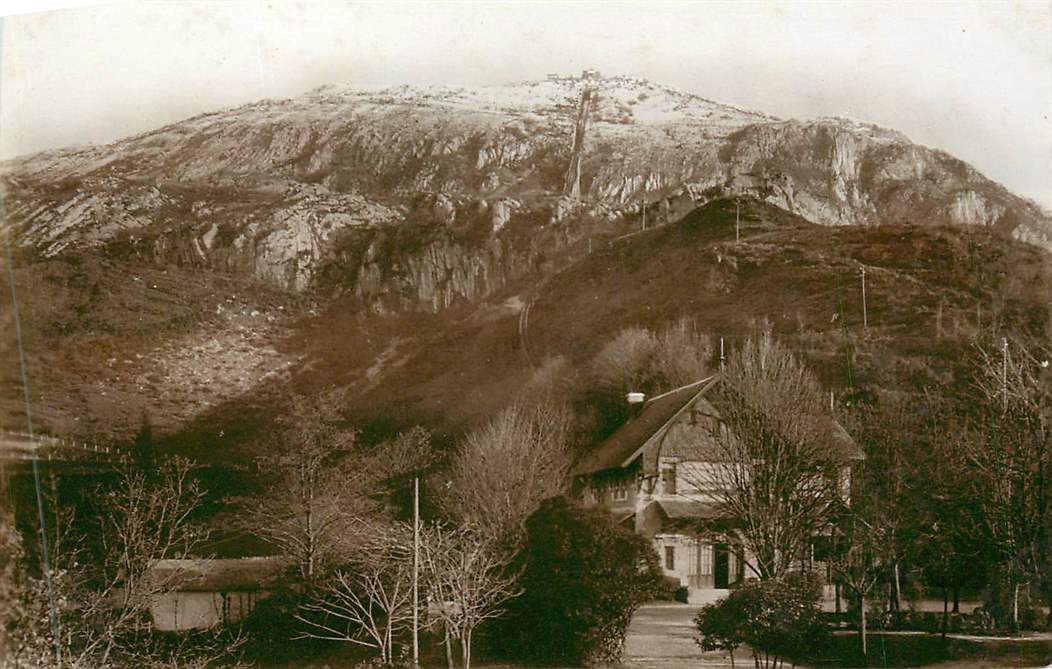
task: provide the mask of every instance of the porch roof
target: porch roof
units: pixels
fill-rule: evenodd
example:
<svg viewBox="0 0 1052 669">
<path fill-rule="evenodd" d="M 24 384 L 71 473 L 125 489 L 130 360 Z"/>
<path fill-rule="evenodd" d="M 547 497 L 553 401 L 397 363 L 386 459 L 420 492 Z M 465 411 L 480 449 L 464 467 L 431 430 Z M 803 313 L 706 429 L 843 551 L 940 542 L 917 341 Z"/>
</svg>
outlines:
<svg viewBox="0 0 1052 669">
<path fill-rule="evenodd" d="M 711 519 L 718 518 L 720 515 L 715 505 L 709 504 L 703 502 L 688 500 L 657 500 L 657 503 L 664 514 L 670 519 L 676 520 L 681 519 Z"/>
</svg>

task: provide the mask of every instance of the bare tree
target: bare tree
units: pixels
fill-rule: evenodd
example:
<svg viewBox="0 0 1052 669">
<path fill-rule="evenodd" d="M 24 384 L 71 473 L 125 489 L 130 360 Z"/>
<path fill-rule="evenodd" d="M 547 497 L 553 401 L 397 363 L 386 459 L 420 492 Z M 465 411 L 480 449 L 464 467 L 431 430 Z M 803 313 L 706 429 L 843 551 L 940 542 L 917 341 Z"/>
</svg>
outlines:
<svg viewBox="0 0 1052 669">
<path fill-rule="evenodd" d="M 634 326 L 624 328 L 598 352 L 591 362 L 592 385 L 601 392 L 620 399 L 627 391 L 657 392 L 695 381 L 705 376 L 709 368 L 708 360 L 712 353 L 711 338 L 698 331 L 691 320 L 683 318 L 656 330 Z"/>
<path fill-rule="evenodd" d="M 884 502 L 871 497 L 863 501 L 855 499 L 851 508 L 845 508 L 834 529 L 835 548 L 830 558 L 830 566 L 835 576 L 849 588 L 859 598 L 861 643 L 863 656 L 867 654 L 867 612 L 868 600 L 873 590 L 885 578 L 888 565 L 895 559 L 894 536 L 895 526 L 885 514 L 880 512 Z"/>
<path fill-rule="evenodd" d="M 25 616 L 23 591 L 24 585 L 24 577 L 20 570 L 22 556 L 21 538 L 15 528 L 13 516 L 7 509 L 0 505 L 0 668 L 5 666 L 5 658 L 13 658 L 19 650 L 18 645 L 26 642 L 18 636 L 18 629 Z M 37 649 L 33 655 L 41 654 Z M 0 504 L 5 500 L 0 497 Z"/>
<path fill-rule="evenodd" d="M 546 401 L 530 405 L 520 402 L 506 409 L 467 435 L 454 457 L 445 488 L 440 495 L 440 502 L 447 513 L 467 525 L 473 525 L 485 537 L 515 545 L 524 530 L 526 520 L 544 500 L 565 492 L 571 459 L 568 443 L 571 421 L 569 409 Z"/>
<path fill-rule="evenodd" d="M 519 594 L 515 575 L 509 569 L 511 554 L 475 528 L 450 529 L 435 525 L 425 530 L 421 544 L 421 563 L 429 597 L 432 601 L 431 614 L 442 626 L 448 668 L 453 669 L 452 640 L 459 640 L 461 647 L 461 665 L 463 669 L 471 669 L 473 634 L 487 620 L 498 617 L 504 613 L 504 604 Z"/>
<path fill-rule="evenodd" d="M 337 570 L 332 577 L 318 585 L 307 602 L 302 605 L 296 618 L 305 626 L 300 638 L 312 638 L 347 642 L 378 650 L 383 664 L 393 663 L 395 645 L 401 642 L 413 619 L 412 582 L 412 531 L 403 524 L 385 525 L 378 523 L 369 523 L 358 527 L 354 535 L 360 538 L 348 567 Z"/>
<path fill-rule="evenodd" d="M 713 466 L 693 469 L 685 475 L 700 489 L 710 491 L 723 514 L 734 522 L 732 532 L 756 561 L 748 565 L 762 579 L 779 577 L 804 555 L 814 535 L 826 526 L 830 504 L 839 498 L 831 424 L 826 413 L 824 395 L 810 371 L 767 333 L 758 339 L 750 339 L 726 366 L 718 398 L 721 419 L 711 433 L 714 455 Z"/>
<path fill-rule="evenodd" d="M 284 426 L 276 452 L 258 458 L 257 464 L 264 477 L 269 480 L 265 493 L 252 499 L 242 500 L 242 523 L 247 530 L 275 546 L 297 563 L 300 578 L 307 584 L 313 583 L 354 548 L 346 543 L 355 536 L 349 529 L 356 519 L 378 515 L 383 509 L 389 479 L 428 466 L 431 456 L 429 435 L 421 427 L 410 430 L 375 448 L 357 447 L 355 430 L 345 425 L 339 412 L 339 395 L 330 395 L 317 400 L 298 397 L 294 399 L 292 412 L 280 422 Z"/>
<path fill-rule="evenodd" d="M 684 318 L 655 329 L 632 326 L 623 329 L 600 349 L 588 366 L 589 394 L 596 424 L 589 441 L 604 438 L 629 418 L 630 410 L 624 398 L 626 392 L 659 393 L 702 379 L 709 374 L 712 347 L 710 337 L 697 331 L 695 324 L 689 319 Z"/>
<path fill-rule="evenodd" d="M 653 384 L 653 362 L 658 346 L 656 338 L 649 329 L 634 326 L 623 329 L 598 352 L 591 362 L 591 375 L 596 389 L 614 396 L 621 396 L 624 392 L 641 390 L 650 391 Z"/>
<path fill-rule="evenodd" d="M 1049 368 L 1050 351 L 1018 344 L 1012 348 L 1006 339 L 997 353 L 981 347 L 979 372 L 975 381 L 977 400 L 961 439 L 964 453 L 971 470 L 972 494 L 980 506 L 987 536 L 1008 574 L 1013 591 L 1013 624 L 1018 627 L 1018 593 L 1023 582 L 1034 579 L 1047 597 L 1052 598 L 1052 449 L 1050 427 L 1052 415 L 1052 379 Z"/>
<path fill-rule="evenodd" d="M 194 520 L 205 493 L 192 475 L 192 463 L 178 458 L 163 461 L 149 477 L 133 465 L 120 471 L 114 483 L 89 496 L 92 512 L 77 520 L 65 510 L 56 514 L 51 529 L 52 583 L 61 607 L 61 638 L 56 641 L 41 621 L 47 621 L 47 599 L 42 580 L 24 576 L 21 598 L 25 619 L 19 631 L 22 636 L 19 652 L 39 655 L 54 644 L 60 649 L 62 667 L 154 667 L 170 665 L 176 657 L 206 663 L 232 656 L 241 640 L 222 631 L 181 639 L 176 645 L 159 643 L 151 623 L 150 608 L 154 600 L 176 589 L 175 575 L 163 577 L 150 567 L 158 560 L 188 558 L 208 535 Z M 15 666 L 32 658 L 15 656 Z"/>
<path fill-rule="evenodd" d="M 665 387 L 669 389 L 691 383 L 705 377 L 710 371 L 709 359 L 713 354 L 712 338 L 706 334 L 698 331 L 694 322 L 686 318 L 682 318 L 656 331 L 657 344 L 653 364 L 654 373 Z"/>
<path fill-rule="evenodd" d="M 294 397 L 292 411 L 280 421 L 282 429 L 276 451 L 257 458 L 257 468 L 270 482 L 265 493 L 244 503 L 243 522 L 247 530 L 269 542 L 295 561 L 304 582 L 312 584 L 324 564 L 338 552 L 337 547 L 348 519 L 348 510 L 344 503 L 344 476 L 357 474 L 353 471 L 345 472 L 339 465 L 341 458 L 355 445 L 356 431 L 342 426 L 336 396 L 328 396 L 314 404 L 304 397 Z"/>
</svg>

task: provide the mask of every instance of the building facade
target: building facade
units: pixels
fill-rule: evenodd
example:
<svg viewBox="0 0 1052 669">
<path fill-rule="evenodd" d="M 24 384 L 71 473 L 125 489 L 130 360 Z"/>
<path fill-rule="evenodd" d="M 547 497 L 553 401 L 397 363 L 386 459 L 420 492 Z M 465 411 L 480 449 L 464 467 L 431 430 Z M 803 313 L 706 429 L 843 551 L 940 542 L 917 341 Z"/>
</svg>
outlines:
<svg viewBox="0 0 1052 669">
<path fill-rule="evenodd" d="M 580 461 L 574 469 L 574 489 L 584 504 L 608 509 L 617 520 L 652 541 L 665 576 L 687 589 L 690 602 L 707 602 L 723 597 L 734 584 L 754 575 L 751 557 L 737 541 L 731 519 L 720 517 L 717 489 L 723 479 L 714 468 L 722 467 L 713 441 L 717 431 L 726 429 L 708 396 L 720 381 L 717 375 L 650 399 L 638 405 L 634 415 L 616 432 Z M 845 495 L 850 488 L 851 469 L 862 453 L 843 429 L 830 417 L 840 482 Z"/>
<path fill-rule="evenodd" d="M 156 630 L 175 632 L 204 629 L 237 622 L 243 619 L 279 586 L 289 565 L 288 560 L 280 557 L 250 557 L 233 559 L 167 559 L 154 562 L 145 576 L 154 583 L 157 591 L 150 599 L 149 609 Z"/>
</svg>

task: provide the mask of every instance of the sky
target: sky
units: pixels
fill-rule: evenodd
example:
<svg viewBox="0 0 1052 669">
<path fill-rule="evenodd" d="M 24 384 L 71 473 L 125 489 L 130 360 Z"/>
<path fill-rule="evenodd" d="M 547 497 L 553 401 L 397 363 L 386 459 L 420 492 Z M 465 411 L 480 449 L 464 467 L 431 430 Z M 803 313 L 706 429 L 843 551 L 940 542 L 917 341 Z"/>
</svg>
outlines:
<svg viewBox="0 0 1052 669">
<path fill-rule="evenodd" d="M 108 142 L 204 112 L 262 99 L 291 97 L 326 83 L 477 85 L 505 84 L 594 67 L 605 73 L 639 76 L 719 101 L 785 118 L 845 116 L 894 128 L 917 142 L 949 151 L 1014 191 L 1052 208 L 1052 0 L 987 2 L 591 2 L 447 2 L 385 3 L 263 0 L 170 0 L 106 3 L 79 0 L 5 0 L 0 35 L 0 159 L 67 145 Z"/>
</svg>

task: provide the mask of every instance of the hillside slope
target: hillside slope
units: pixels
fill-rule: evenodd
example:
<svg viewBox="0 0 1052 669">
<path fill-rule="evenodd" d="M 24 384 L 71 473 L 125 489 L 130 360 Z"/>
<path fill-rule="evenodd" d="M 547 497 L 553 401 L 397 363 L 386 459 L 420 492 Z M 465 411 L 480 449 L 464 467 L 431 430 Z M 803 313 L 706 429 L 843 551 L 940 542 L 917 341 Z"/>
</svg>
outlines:
<svg viewBox="0 0 1052 669">
<path fill-rule="evenodd" d="M 681 222 L 607 243 L 540 282 L 520 282 L 485 301 L 440 312 L 390 315 L 353 313 L 337 305 L 301 321 L 279 347 L 302 362 L 290 374 L 286 390 L 310 394 L 337 387 L 349 389 L 351 415 L 371 439 L 419 422 L 451 439 L 520 395 L 560 377 L 554 386 L 572 401 L 588 391 L 588 362 L 620 329 L 630 326 L 658 327 L 685 316 L 715 340 L 723 336 L 730 356 L 743 338 L 768 326 L 807 361 L 842 404 L 883 394 L 956 393 L 963 366 L 984 336 L 1048 337 L 1052 330 L 1052 256 L 983 228 L 964 233 L 951 227 L 824 228 L 760 201 L 742 200 L 742 240 L 735 242 L 735 202 L 719 199 L 692 213 Z M 211 409 L 168 443 L 197 455 L 239 461 L 267 434 L 271 407 L 234 401 Z M 860 267 L 866 266 L 868 328 L 863 328 Z"/>
<path fill-rule="evenodd" d="M 704 330 L 732 342 L 766 320 L 810 358 L 831 387 L 913 389 L 945 381 L 975 333 L 1041 332 L 1047 327 L 1049 222 L 1040 210 L 947 154 L 914 144 L 897 132 L 841 119 L 781 120 L 632 78 L 565 78 L 493 88 L 402 87 L 366 90 L 330 86 L 291 100 L 267 101 L 200 116 L 108 145 L 46 152 L 4 164 L 4 226 L 16 236 L 16 278 L 22 302 L 33 402 L 43 430 L 98 439 L 125 438 L 147 414 L 163 432 L 210 455 L 250 448 L 290 390 L 314 393 L 336 386 L 353 390 L 355 415 L 378 432 L 419 421 L 452 434 L 500 407 L 555 359 L 580 372 L 592 353 L 621 327 L 689 316 Z M 13 336 L 0 339 L 0 427 L 24 424 Z M 575 131 L 582 128 L 579 201 L 565 195 Z M 868 266 L 870 329 L 859 333 L 858 269 Z M 0 301 L 0 327 L 13 332 L 5 270 Z M 741 202 L 746 237 L 734 244 L 730 206 Z M 579 104 L 587 88 L 595 104 Z"/>
</svg>

